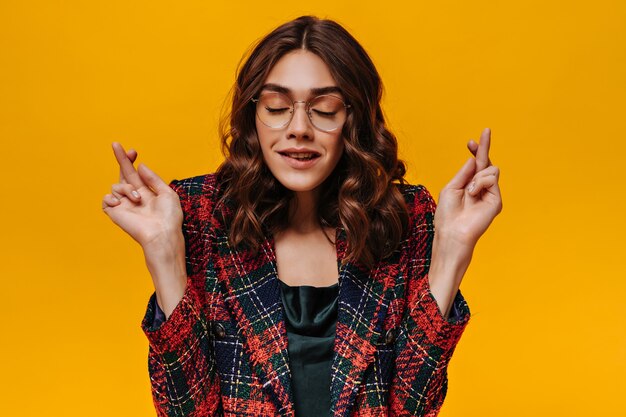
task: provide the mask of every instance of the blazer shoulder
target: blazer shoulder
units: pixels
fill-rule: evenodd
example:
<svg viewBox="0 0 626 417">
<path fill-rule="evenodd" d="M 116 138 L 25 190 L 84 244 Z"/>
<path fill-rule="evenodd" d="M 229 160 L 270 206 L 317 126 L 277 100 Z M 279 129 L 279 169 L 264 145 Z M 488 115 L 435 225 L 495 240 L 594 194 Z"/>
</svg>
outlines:
<svg viewBox="0 0 626 417">
<path fill-rule="evenodd" d="M 429 190 L 423 184 L 397 184 L 399 191 L 403 194 L 408 211 L 411 216 L 429 211 L 435 212 L 436 204 Z"/>
<path fill-rule="evenodd" d="M 210 173 L 179 179 L 172 179 L 169 185 L 172 188 L 178 193 L 180 198 L 183 199 L 196 198 L 200 196 L 203 196 L 211 198 L 217 194 L 217 178 L 215 173 Z"/>
<path fill-rule="evenodd" d="M 169 186 L 176 191 L 179 197 L 182 209 L 186 219 L 206 219 L 212 217 L 217 206 L 217 201 L 219 197 L 219 182 L 216 173 L 210 173 L 179 179 L 172 179 Z"/>
</svg>

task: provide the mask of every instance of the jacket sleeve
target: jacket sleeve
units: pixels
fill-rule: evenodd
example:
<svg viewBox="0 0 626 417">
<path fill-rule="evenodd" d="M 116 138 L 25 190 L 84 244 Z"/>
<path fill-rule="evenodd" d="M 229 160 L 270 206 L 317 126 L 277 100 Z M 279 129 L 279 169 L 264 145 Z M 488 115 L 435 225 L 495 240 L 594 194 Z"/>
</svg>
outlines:
<svg viewBox="0 0 626 417">
<path fill-rule="evenodd" d="M 406 307 L 400 328 L 396 346 L 396 366 L 390 390 L 390 416 L 437 416 L 445 398 L 447 389 L 447 367 L 456 346 L 470 318 L 470 311 L 467 303 L 459 290 L 454 299 L 450 317 L 445 319 L 430 289 L 428 278 L 434 232 L 434 216 L 436 205 L 432 197 L 425 187 L 419 185 L 415 187 L 414 203 L 409 208 L 412 220 L 407 246 Z"/>
<path fill-rule="evenodd" d="M 203 295 L 204 281 L 204 264 L 201 260 L 206 254 L 201 224 L 194 213 L 194 196 L 189 195 L 190 187 L 197 185 L 184 180 L 174 180 L 169 184 L 179 195 L 184 215 L 183 230 L 185 241 L 187 276 L 187 286 L 181 300 L 176 306 L 167 320 L 159 319 L 155 292 L 150 298 L 141 326 L 149 342 L 148 367 L 154 406 L 159 417 L 202 416 L 216 416 L 219 405 L 219 383 L 217 377 L 214 354 L 210 340 L 211 334 L 207 317 L 207 306 L 206 299 Z"/>
</svg>

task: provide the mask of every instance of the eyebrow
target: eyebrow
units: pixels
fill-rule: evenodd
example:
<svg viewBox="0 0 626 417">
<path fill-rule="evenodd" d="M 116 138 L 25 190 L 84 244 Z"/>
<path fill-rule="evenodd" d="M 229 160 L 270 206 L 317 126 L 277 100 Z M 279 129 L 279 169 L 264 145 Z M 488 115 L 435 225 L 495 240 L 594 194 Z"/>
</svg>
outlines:
<svg viewBox="0 0 626 417">
<path fill-rule="evenodd" d="M 311 88 L 310 92 L 315 95 L 321 95 L 335 92 L 336 93 L 342 94 L 342 90 L 336 86 L 329 86 L 325 87 Z M 272 83 L 267 83 L 262 86 L 262 90 L 266 90 L 278 92 L 285 94 L 290 94 L 291 90 L 287 87 Z"/>
</svg>

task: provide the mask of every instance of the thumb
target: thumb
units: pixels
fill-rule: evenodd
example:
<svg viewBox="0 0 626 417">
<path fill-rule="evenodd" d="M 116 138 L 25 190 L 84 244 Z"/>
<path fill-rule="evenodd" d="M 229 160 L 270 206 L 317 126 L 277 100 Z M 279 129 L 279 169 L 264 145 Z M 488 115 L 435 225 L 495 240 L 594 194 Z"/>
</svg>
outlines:
<svg viewBox="0 0 626 417">
<path fill-rule="evenodd" d="M 465 163 L 462 167 L 452 179 L 446 186 L 447 188 L 456 189 L 463 189 L 475 173 L 476 167 L 476 162 L 474 157 L 470 157 Z"/>
<path fill-rule="evenodd" d="M 138 173 L 146 185 L 153 189 L 157 195 L 164 192 L 168 192 L 170 188 L 157 174 L 147 167 L 144 163 L 139 163 L 137 169 Z"/>
</svg>

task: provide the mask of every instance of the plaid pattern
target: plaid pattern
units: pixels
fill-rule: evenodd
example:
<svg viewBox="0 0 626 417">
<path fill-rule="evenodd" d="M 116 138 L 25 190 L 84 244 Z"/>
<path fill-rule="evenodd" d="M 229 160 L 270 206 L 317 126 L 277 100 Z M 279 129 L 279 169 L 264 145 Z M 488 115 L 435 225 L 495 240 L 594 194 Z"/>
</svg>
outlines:
<svg viewBox="0 0 626 417">
<path fill-rule="evenodd" d="M 183 297 L 167 321 L 154 327 L 154 293 L 141 325 L 149 341 L 148 363 L 154 404 L 159 417 L 190 416 L 294 416 L 286 332 L 276 266 L 273 237 L 269 233 L 256 257 L 244 248 L 236 248 L 229 245 L 223 210 L 215 205 L 220 191 L 214 173 L 175 181 L 169 184 L 179 194 L 184 214 L 183 228 L 186 243 L 188 284 Z M 454 301 L 460 317 L 444 319 L 429 288 L 427 275 L 432 247 L 435 202 L 424 186 L 400 186 L 411 213 L 409 236 L 395 253 L 368 271 L 358 263 L 341 264 L 347 246 L 345 230 L 339 226 L 336 230 L 337 263 L 340 268 L 338 315 L 332 369 L 331 392 L 332 416 L 437 416 L 446 394 L 448 363 L 470 317 L 469 307 L 459 290 Z"/>
</svg>

